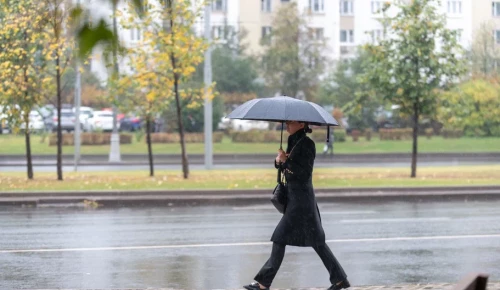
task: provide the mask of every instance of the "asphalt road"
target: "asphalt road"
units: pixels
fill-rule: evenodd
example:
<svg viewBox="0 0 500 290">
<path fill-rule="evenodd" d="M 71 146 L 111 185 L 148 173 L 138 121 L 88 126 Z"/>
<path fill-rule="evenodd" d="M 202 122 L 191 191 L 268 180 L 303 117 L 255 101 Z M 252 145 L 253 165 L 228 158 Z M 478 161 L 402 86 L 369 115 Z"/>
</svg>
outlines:
<svg viewBox="0 0 500 290">
<path fill-rule="evenodd" d="M 151 287 L 185 289 L 236 289 L 249 282 L 269 256 L 271 247 L 268 240 L 281 216 L 269 205 L 242 207 L 211 207 L 92 209 L 52 207 L 32 208 L 6 207 L 0 209 L 0 289 L 37 288 L 146 288 Z M 477 271 L 490 273 L 490 281 L 500 280 L 500 201 L 480 202 L 412 203 L 408 202 L 320 204 L 323 222 L 329 244 L 348 274 L 352 285 L 385 285 L 405 283 L 435 283 L 456 282 L 467 273 Z M 313 250 L 309 248 L 288 247 L 284 262 L 273 286 L 283 288 L 294 287 L 329 286 L 327 272 Z"/>
</svg>

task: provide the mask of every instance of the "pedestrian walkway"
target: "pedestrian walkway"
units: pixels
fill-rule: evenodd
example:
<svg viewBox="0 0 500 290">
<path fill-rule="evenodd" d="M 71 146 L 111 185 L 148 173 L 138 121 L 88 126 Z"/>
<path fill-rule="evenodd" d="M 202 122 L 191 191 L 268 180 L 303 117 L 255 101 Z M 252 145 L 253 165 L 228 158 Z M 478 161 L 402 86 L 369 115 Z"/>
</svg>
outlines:
<svg viewBox="0 0 500 290">
<path fill-rule="evenodd" d="M 444 283 L 442 284 L 407 284 L 384 286 L 358 286 L 349 288 L 349 290 L 451 290 L 455 284 L 449 283 Z M 145 289 L 133 288 L 121 288 L 119 289 L 104 289 L 107 290 L 192 290 L 190 289 L 161 288 L 149 288 Z M 323 288 L 292 288 L 282 289 L 273 288 L 273 290 L 326 290 L 327 286 Z M 500 282 L 489 282 L 488 285 L 487 290 L 500 290 Z M 238 289 L 210 289 L 213 290 L 241 290 L 242 288 Z M 86 289 L 78 289 L 56 289 L 59 290 L 88 290 Z M 55 289 L 30 289 L 33 290 L 57 290 Z M 94 290 L 101 290 L 99 289 L 91 289 Z M 202 290 L 208 290 L 207 288 Z"/>
</svg>

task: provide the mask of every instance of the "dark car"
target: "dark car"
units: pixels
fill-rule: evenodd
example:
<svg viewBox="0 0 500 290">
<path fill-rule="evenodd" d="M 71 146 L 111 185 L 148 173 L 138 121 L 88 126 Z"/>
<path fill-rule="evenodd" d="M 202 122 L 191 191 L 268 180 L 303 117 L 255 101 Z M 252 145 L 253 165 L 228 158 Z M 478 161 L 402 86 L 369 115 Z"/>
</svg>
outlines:
<svg viewBox="0 0 500 290">
<path fill-rule="evenodd" d="M 125 116 L 120 122 L 120 130 L 123 131 L 127 131 L 132 132 L 140 130 L 142 127 L 142 122 L 140 118 L 135 116 Z"/>
</svg>

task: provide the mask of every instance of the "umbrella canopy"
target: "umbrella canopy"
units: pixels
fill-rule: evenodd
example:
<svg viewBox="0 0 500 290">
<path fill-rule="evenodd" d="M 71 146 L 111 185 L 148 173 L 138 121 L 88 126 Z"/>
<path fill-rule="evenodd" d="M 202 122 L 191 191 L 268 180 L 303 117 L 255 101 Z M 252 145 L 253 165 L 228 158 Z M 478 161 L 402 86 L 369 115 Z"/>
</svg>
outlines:
<svg viewBox="0 0 500 290">
<path fill-rule="evenodd" d="M 226 117 L 232 119 L 267 121 L 281 122 L 294 121 L 306 122 L 313 125 L 339 126 L 338 123 L 331 114 L 330 114 L 320 106 L 311 102 L 300 100 L 285 96 L 279 96 L 281 97 L 263 98 L 258 98 L 246 102 L 237 108 Z"/>
</svg>

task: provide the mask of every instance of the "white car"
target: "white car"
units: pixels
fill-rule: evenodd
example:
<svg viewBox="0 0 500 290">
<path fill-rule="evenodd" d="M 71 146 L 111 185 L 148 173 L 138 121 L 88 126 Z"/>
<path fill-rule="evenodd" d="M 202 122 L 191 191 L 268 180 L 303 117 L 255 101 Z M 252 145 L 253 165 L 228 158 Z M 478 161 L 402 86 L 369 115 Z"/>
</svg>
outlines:
<svg viewBox="0 0 500 290">
<path fill-rule="evenodd" d="M 94 114 L 94 110 L 90 107 L 80 107 L 80 115 L 79 117 L 81 125 L 83 130 L 87 132 L 94 131 L 96 127 L 95 126 L 94 117 L 93 119 Z M 73 108 L 73 111 L 76 115 L 76 108 Z"/>
<path fill-rule="evenodd" d="M 108 131 L 112 131 L 113 127 L 113 113 L 110 111 L 94 111 L 93 117 L 91 121 L 94 125 L 94 128 L 97 130 Z M 117 124 L 118 130 L 119 128 L 119 121 Z"/>
<path fill-rule="evenodd" d="M 44 130 L 45 128 L 45 124 L 42 115 L 37 111 L 31 111 L 29 115 L 29 127 L 32 132 L 39 132 Z M 26 125 L 27 124 L 23 123 L 20 125 L 20 129 L 24 130 L 25 128 L 26 130 Z"/>
<path fill-rule="evenodd" d="M 246 120 L 242 120 L 234 119 L 235 120 L 231 120 L 230 126 L 233 130 L 238 131 L 248 131 L 253 129 L 262 130 L 268 130 L 269 128 L 269 122 L 261 121 Z"/>
</svg>

